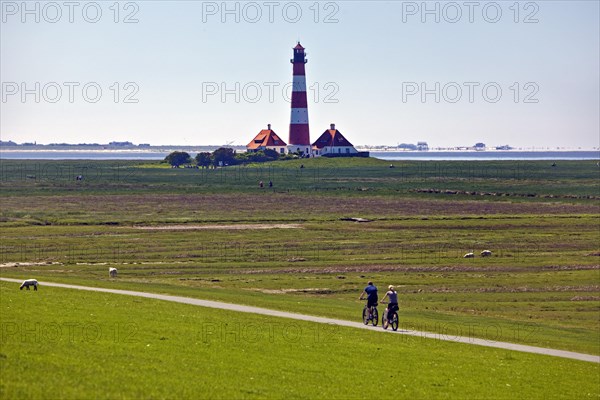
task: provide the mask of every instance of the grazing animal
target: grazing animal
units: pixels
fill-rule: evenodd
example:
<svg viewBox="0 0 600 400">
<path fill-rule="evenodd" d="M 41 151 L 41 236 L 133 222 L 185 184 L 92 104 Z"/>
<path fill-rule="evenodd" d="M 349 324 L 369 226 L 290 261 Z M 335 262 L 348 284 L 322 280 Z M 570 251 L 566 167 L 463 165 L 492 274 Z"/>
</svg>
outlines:
<svg viewBox="0 0 600 400">
<path fill-rule="evenodd" d="M 27 290 L 30 290 L 29 286 L 33 286 L 34 287 L 34 291 L 38 291 L 37 290 L 38 281 L 35 279 L 28 279 L 24 281 L 23 282 L 20 287 L 20 290 L 22 290 L 24 286 L 25 288 L 26 286 Z"/>
<path fill-rule="evenodd" d="M 479 254 L 483 257 L 487 257 L 492 255 L 492 252 L 489 250 L 484 250 Z"/>
<path fill-rule="evenodd" d="M 109 275 L 111 278 L 115 278 L 117 275 L 117 270 L 118 269 L 110 267 L 112 268 L 109 268 Z"/>
<path fill-rule="evenodd" d="M 474 253 L 472 252 L 468 252 L 470 253 L 466 253 L 463 257 L 464 258 L 474 258 Z"/>
</svg>

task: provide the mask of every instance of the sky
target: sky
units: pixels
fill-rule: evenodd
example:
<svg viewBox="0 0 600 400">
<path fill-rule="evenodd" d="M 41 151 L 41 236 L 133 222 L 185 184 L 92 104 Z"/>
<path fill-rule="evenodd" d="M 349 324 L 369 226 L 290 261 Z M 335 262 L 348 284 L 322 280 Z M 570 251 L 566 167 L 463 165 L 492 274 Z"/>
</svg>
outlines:
<svg viewBox="0 0 600 400">
<path fill-rule="evenodd" d="M 292 49 L 299 40 L 306 49 L 309 123 L 313 141 L 333 123 L 354 145 L 393 145 L 426 141 L 431 147 L 471 146 L 478 142 L 528 148 L 596 148 L 600 146 L 600 37 L 598 1 L 472 2 L 351 1 L 297 2 L 104 1 L 42 2 L 1 1 L 0 50 L 1 99 L 0 106 L 0 139 L 6 141 L 48 143 L 107 143 L 111 141 L 130 141 L 134 143 L 194 145 L 245 145 L 268 124 L 284 139 L 288 137 L 290 113 L 289 93 L 292 76 Z"/>
</svg>

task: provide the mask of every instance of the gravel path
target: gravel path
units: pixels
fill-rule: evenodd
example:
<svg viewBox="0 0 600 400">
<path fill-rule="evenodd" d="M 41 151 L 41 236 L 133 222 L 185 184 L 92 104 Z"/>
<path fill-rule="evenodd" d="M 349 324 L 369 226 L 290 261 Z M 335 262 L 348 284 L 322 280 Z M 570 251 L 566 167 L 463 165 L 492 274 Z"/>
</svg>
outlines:
<svg viewBox="0 0 600 400">
<path fill-rule="evenodd" d="M 390 329 L 384 330 L 380 327 L 367 326 L 360 322 L 356 322 L 294 313 L 249 306 L 183 297 L 125 290 L 103 288 L 46 282 L 40 282 L 40 290 L 44 291 L 44 287 L 56 287 L 133 296 L 174 302 L 204 307 L 256 314 L 342 326 L 362 329 L 373 330 L 378 332 L 400 334 L 412 336 L 491 347 L 523 352 L 547 355 L 591 362 L 600 363 L 600 356 L 546 348 L 503 342 L 460 336 L 450 336 L 431 332 L 399 330 L 395 332 Z M 1 281 L 20 283 L 23 280 L 0 278 Z"/>
</svg>

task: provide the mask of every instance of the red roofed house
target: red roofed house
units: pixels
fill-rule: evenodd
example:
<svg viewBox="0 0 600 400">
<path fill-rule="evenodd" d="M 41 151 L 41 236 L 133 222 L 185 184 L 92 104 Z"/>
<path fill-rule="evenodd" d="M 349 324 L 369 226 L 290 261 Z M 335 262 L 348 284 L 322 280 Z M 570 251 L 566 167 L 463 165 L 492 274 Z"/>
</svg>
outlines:
<svg viewBox="0 0 600 400">
<path fill-rule="evenodd" d="M 267 149 L 275 150 L 280 154 L 286 154 L 287 145 L 271 128 L 271 124 L 268 124 L 267 130 L 261 130 L 251 142 L 247 146 L 247 152 L 255 152 Z"/>
<path fill-rule="evenodd" d="M 331 124 L 329 129 L 324 132 L 312 145 L 312 152 L 313 156 L 334 155 L 347 155 L 359 153 L 350 142 L 335 128 L 335 124 Z"/>
</svg>

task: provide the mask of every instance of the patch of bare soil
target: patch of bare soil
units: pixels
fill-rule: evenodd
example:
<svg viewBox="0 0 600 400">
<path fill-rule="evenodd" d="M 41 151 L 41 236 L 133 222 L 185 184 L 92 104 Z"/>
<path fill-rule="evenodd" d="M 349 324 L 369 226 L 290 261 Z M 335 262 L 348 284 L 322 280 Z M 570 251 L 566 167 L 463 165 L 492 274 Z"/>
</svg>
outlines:
<svg viewBox="0 0 600 400">
<path fill-rule="evenodd" d="M 570 299 L 572 301 L 600 301 L 600 297 L 598 296 L 576 296 Z"/>
<path fill-rule="evenodd" d="M 269 229 L 295 229 L 302 228 L 302 225 L 298 224 L 240 224 L 220 225 L 216 224 L 210 225 L 171 225 L 149 226 L 135 226 L 132 228 L 143 230 L 219 230 L 217 229 L 226 230 L 246 230 Z"/>
<path fill-rule="evenodd" d="M 62 264 L 58 262 L 9 262 L 7 263 L 0 263 L 0 268 L 22 267 L 27 266 L 36 266 L 47 265 L 51 265 Z"/>
<path fill-rule="evenodd" d="M 410 190 L 411 192 L 433 194 L 461 195 L 484 196 L 525 197 L 548 198 L 553 199 L 553 198 L 576 199 L 587 199 L 596 200 L 600 199 L 599 196 L 584 195 L 580 196 L 576 195 L 539 195 L 532 193 L 487 192 L 473 191 L 454 190 L 442 189 L 418 189 Z"/>
<path fill-rule="evenodd" d="M 254 214 L 259 210 L 269 210 L 271 215 L 286 216 L 302 213 L 332 214 L 333 216 L 362 215 L 366 209 L 373 215 L 441 215 L 536 214 L 598 214 L 598 202 L 580 204 L 529 202 L 457 200 L 399 198 L 380 196 L 360 197 L 324 196 L 320 195 L 308 196 L 294 194 L 279 193 L 272 196 L 249 194 L 169 194 L 95 195 L 77 196 L 71 195 L 43 197 L 43 211 L 47 212 L 55 211 L 95 213 L 99 217 L 111 218 L 116 211 L 121 215 L 162 214 L 178 214 L 189 212 L 199 212 L 198 215 L 212 215 L 226 213 L 233 218 L 239 218 Z M 40 212 L 40 198 L 36 196 L 27 197 L 17 196 L 2 197 L 3 209 L 7 211 Z"/>
<path fill-rule="evenodd" d="M 556 271 L 599 270 L 600 265 L 549 266 L 529 267 L 505 266 L 500 267 L 462 266 L 422 266 L 416 267 L 394 266 L 366 265 L 368 266 L 359 266 L 345 267 L 339 266 L 324 268 L 296 268 L 274 269 L 266 269 L 236 270 L 235 274 L 294 274 L 298 273 L 319 274 L 350 273 L 396 272 L 415 273 L 432 273 L 463 272 L 467 273 L 482 272 L 533 272 Z"/>
<path fill-rule="evenodd" d="M 475 293 L 535 293 L 558 292 L 600 292 L 600 286 L 596 285 L 578 286 L 560 286 L 556 285 L 554 286 L 544 286 L 540 287 L 518 286 L 519 287 L 505 286 L 481 287 L 475 288 L 459 288 L 459 289 L 444 287 L 421 289 L 421 292 L 432 293 L 466 293 L 470 292 Z"/>
<path fill-rule="evenodd" d="M 275 294 L 298 293 L 322 294 L 334 293 L 331 289 L 327 288 L 312 288 L 294 289 L 290 288 L 286 289 L 272 289 L 254 288 L 250 288 L 246 290 L 258 291 L 262 293 L 269 294 Z"/>
</svg>

